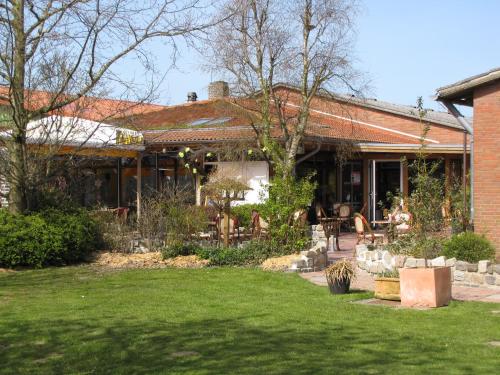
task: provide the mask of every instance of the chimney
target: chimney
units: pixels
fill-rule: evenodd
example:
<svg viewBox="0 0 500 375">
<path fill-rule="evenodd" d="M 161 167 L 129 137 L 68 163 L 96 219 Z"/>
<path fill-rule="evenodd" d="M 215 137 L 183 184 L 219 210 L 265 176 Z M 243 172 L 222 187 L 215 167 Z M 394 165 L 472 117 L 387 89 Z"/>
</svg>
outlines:
<svg viewBox="0 0 500 375">
<path fill-rule="evenodd" d="M 229 86 L 227 82 L 223 81 L 214 81 L 216 82 L 211 82 L 208 87 L 208 99 L 214 99 L 228 97 L 229 95 Z"/>
<path fill-rule="evenodd" d="M 190 102 L 196 102 L 197 100 L 197 96 L 196 92 L 188 92 L 187 97 L 187 101 Z"/>
</svg>

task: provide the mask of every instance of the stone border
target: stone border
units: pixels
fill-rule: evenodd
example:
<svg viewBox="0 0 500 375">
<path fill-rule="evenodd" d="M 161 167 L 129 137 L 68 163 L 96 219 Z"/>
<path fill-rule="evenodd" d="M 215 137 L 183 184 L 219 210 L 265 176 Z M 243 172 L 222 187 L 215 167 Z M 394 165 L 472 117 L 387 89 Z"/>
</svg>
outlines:
<svg viewBox="0 0 500 375">
<path fill-rule="evenodd" d="M 500 286 L 500 264 L 494 264 L 488 260 L 482 260 L 477 263 L 470 263 L 440 256 L 436 258 L 427 260 L 427 266 L 432 267 L 438 267 L 447 266 L 451 267 L 451 275 L 453 284 L 457 285 L 474 286 Z M 400 268 L 422 268 L 426 266 L 425 259 L 421 258 L 408 257 L 401 255 L 393 255 L 388 251 L 381 248 L 377 248 L 373 250 L 369 250 L 367 245 L 356 245 L 356 258 L 358 267 L 374 275 L 387 271 L 391 271 Z"/>
</svg>

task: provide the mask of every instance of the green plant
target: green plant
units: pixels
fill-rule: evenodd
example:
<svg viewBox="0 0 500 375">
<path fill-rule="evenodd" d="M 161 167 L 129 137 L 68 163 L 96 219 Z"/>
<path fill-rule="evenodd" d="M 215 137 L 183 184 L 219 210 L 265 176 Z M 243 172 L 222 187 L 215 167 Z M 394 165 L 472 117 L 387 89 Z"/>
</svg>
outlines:
<svg viewBox="0 0 500 375">
<path fill-rule="evenodd" d="M 435 235 L 423 237 L 412 231 L 411 232 L 400 237 L 387 245 L 387 250 L 393 254 L 400 255 L 410 256 L 418 258 L 433 258 L 439 255 L 442 250 L 444 239 L 441 235 Z"/>
<path fill-rule="evenodd" d="M 20 266 L 37 267 L 52 265 L 62 265 L 83 261 L 87 255 L 98 248 L 99 240 L 97 225 L 84 209 L 74 214 L 68 214 L 52 209 L 37 214 L 27 215 L 18 215 L 9 213 L 5 210 L 0 210 L 0 267 L 16 267 Z"/>
<path fill-rule="evenodd" d="M 277 247 L 273 247 L 271 243 L 267 241 L 251 241 L 240 247 L 208 247 L 198 248 L 197 255 L 204 259 L 210 260 L 210 265 L 219 266 L 254 266 L 259 265 L 268 258 L 274 256 L 281 255 Z"/>
<path fill-rule="evenodd" d="M 265 204 L 242 204 L 244 205 L 239 205 L 231 207 L 231 215 L 237 217 L 239 225 L 248 228 L 251 226 L 251 218 L 252 210 L 256 210 L 257 212 L 262 213 L 265 211 Z"/>
<path fill-rule="evenodd" d="M 454 257 L 459 260 L 468 261 L 466 262 L 476 263 L 481 260 L 485 260 L 494 259 L 495 253 L 495 249 L 489 240 L 483 235 L 477 234 L 473 232 L 468 231 L 451 236 L 449 240 L 444 243 L 443 254 L 444 255 L 449 258 Z"/>
<path fill-rule="evenodd" d="M 341 258 L 343 259 L 337 261 L 325 269 L 325 275 L 329 284 L 339 283 L 348 281 L 349 282 L 354 279 L 355 275 L 355 267 L 351 261 L 346 258 Z"/>
<path fill-rule="evenodd" d="M 174 258 L 178 256 L 183 256 L 194 255 L 198 253 L 200 249 L 200 246 L 196 244 L 191 242 L 185 243 L 173 243 L 166 246 L 161 250 L 162 256 L 163 259 Z"/>
<path fill-rule="evenodd" d="M 399 272 L 397 268 L 396 268 L 392 270 L 385 270 L 377 274 L 378 277 L 389 278 L 399 278 Z"/>
<path fill-rule="evenodd" d="M 313 200 L 316 183 L 311 181 L 312 175 L 298 180 L 291 176 L 286 177 L 278 175 L 273 178 L 268 188 L 269 196 L 263 208 L 263 215 L 269 219 L 269 237 L 275 242 L 283 247 L 285 253 L 293 253 L 304 249 L 309 242 L 307 230 L 301 223 L 293 220 L 293 216 L 296 211 L 308 208 Z"/>
</svg>

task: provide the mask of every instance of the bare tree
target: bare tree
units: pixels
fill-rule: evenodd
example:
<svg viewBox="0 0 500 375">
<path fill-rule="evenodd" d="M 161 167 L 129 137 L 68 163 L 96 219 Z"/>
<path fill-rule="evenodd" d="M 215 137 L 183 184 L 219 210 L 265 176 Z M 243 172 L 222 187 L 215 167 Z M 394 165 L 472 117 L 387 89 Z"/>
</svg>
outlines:
<svg viewBox="0 0 500 375">
<path fill-rule="evenodd" d="M 178 38 L 187 38 L 212 25 L 204 13 L 206 3 L 201 0 L 62 0 L 58 1 L 10 0 L 0 0 L 0 82 L 5 86 L 0 88 L 0 104 L 6 105 L 0 126 L 3 133 L 2 141 L 5 148 L 6 161 L 0 173 L 4 174 L 10 187 L 9 206 L 13 212 L 23 212 L 27 207 L 30 169 L 37 166 L 32 160 L 32 147 L 29 141 L 28 124 L 51 115 L 67 113 L 68 108 L 73 108 L 75 118 L 78 113 L 90 109 L 87 100 L 90 96 L 102 97 L 110 86 L 116 87 L 119 83 L 125 96 L 135 92 L 139 86 L 148 88 L 148 94 L 143 97 L 149 97 L 155 81 L 138 83 L 126 82 L 113 71 L 117 62 L 132 56 L 141 62 L 145 68 L 152 69 L 151 54 L 146 50 L 147 42 L 154 38 L 163 38 L 167 46 L 175 48 Z M 49 120 L 49 125 L 40 126 L 55 127 Z M 54 133 L 46 130 L 43 134 Z"/>
<path fill-rule="evenodd" d="M 297 151 L 302 141 L 310 118 L 311 103 L 318 93 L 345 90 L 356 91 L 354 85 L 359 75 L 353 67 L 352 55 L 353 35 L 353 21 L 357 11 L 357 2 L 350 0 L 228 0 L 222 10 L 235 15 L 219 24 L 207 42 L 209 46 L 208 63 L 210 69 L 224 72 L 225 76 L 231 83 L 236 92 L 255 99 L 255 109 L 260 115 L 258 121 L 252 122 L 259 143 L 273 162 L 277 173 L 287 176 L 293 175 Z M 298 91 L 288 90 L 276 83 L 289 83 Z M 236 103 L 241 105 L 246 102 L 241 100 Z"/>
</svg>

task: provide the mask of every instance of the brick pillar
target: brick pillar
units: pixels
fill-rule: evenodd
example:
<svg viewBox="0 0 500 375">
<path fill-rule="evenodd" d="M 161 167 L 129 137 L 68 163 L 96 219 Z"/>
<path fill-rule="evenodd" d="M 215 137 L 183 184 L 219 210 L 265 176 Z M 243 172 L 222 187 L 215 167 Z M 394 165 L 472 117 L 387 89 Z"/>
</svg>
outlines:
<svg viewBox="0 0 500 375">
<path fill-rule="evenodd" d="M 484 234 L 492 241 L 496 248 L 496 258 L 500 261 L 500 232 L 499 228 L 500 218 L 500 154 L 499 150 L 500 144 L 500 82 L 478 88 L 474 91 L 474 120 L 473 124 L 474 130 L 474 204 L 475 208 L 474 219 L 475 232 Z"/>
</svg>

